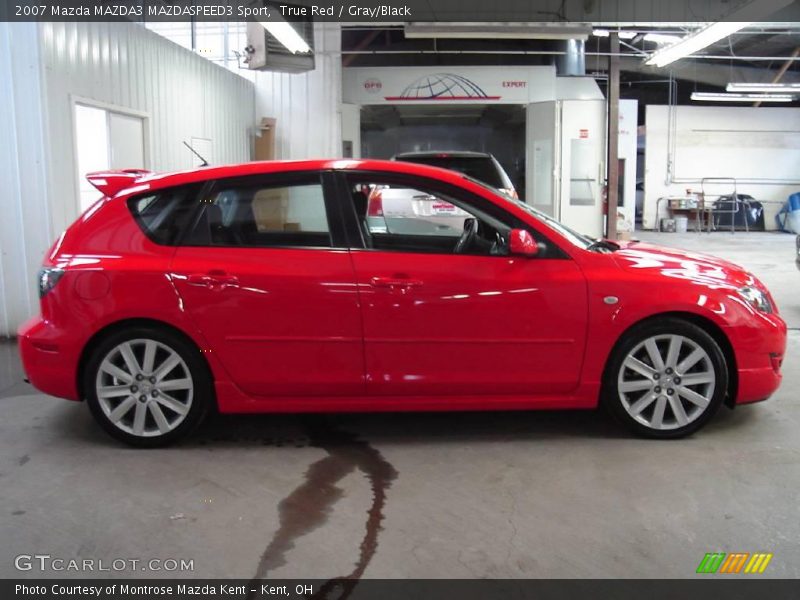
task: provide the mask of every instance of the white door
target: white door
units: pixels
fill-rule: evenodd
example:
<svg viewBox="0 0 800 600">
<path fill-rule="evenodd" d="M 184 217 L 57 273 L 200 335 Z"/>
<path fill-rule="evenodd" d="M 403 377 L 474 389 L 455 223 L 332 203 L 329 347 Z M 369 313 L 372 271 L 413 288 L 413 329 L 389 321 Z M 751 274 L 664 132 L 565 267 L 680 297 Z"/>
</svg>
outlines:
<svg viewBox="0 0 800 600">
<path fill-rule="evenodd" d="M 637 161 L 638 157 L 638 100 L 620 100 L 619 113 L 619 158 L 624 160 L 624 172 L 620 172 L 620 189 L 618 214 L 622 217 L 621 222 L 618 226 L 618 230 L 633 231 L 635 223 L 636 187 Z"/>
<path fill-rule="evenodd" d="M 565 224 L 581 233 L 594 237 L 603 236 L 604 224 L 602 201 L 602 188 L 604 180 L 605 159 L 606 106 L 604 100 L 561 100 L 560 163 L 560 212 L 559 219 Z"/>
<path fill-rule="evenodd" d="M 527 203 L 556 219 L 560 218 L 558 197 L 560 190 L 557 184 L 558 171 L 557 167 L 558 133 L 558 120 L 559 104 L 553 100 L 548 102 L 535 103 L 527 105 L 526 124 L 526 183 L 525 198 Z"/>
</svg>

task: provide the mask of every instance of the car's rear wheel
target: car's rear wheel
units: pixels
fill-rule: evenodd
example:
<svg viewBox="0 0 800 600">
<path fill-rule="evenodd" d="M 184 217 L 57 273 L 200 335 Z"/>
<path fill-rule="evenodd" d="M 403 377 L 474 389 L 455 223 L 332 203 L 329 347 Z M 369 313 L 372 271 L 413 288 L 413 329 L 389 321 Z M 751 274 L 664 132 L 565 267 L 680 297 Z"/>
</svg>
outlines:
<svg viewBox="0 0 800 600">
<path fill-rule="evenodd" d="M 719 409 L 727 392 L 728 372 L 725 356 L 718 344 L 704 329 L 690 322 L 672 317 L 648 322 L 626 334 L 615 349 L 607 370 L 604 384 L 604 401 L 614 416 L 637 434 L 655 438 L 678 438 L 691 434 L 705 425 Z"/>
<path fill-rule="evenodd" d="M 94 349 L 84 372 L 84 391 L 92 414 L 102 427 L 112 436 L 131 445 L 146 447 L 162 446 L 171 443 L 186 434 L 199 424 L 207 412 L 213 398 L 211 380 L 207 367 L 198 350 L 190 343 L 172 332 L 155 328 L 135 328 L 111 334 Z"/>
</svg>

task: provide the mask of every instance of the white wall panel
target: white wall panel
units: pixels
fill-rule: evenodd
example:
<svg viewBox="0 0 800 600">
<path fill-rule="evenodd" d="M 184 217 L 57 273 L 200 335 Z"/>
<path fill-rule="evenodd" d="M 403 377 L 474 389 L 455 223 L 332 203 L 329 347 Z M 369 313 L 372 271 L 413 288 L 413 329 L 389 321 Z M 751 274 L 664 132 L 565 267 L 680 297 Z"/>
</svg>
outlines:
<svg viewBox="0 0 800 600">
<path fill-rule="evenodd" d="M 276 159 L 332 158 L 341 156 L 341 120 L 340 107 L 342 94 L 341 55 L 341 32 L 339 23 L 316 23 L 315 28 L 315 69 L 306 73 L 292 74 L 264 71 L 256 72 L 256 114 L 258 122 L 263 117 L 276 118 Z"/>
<path fill-rule="evenodd" d="M 0 23 L 0 135 L 0 182 L 3 186 L 0 199 L 0 335 L 13 334 L 19 324 L 38 308 L 38 300 L 36 296 L 34 276 L 48 247 L 53 240 L 46 189 L 45 138 L 37 25 L 33 23 Z"/>
<path fill-rule="evenodd" d="M 661 202 L 660 215 L 655 215 L 658 197 L 684 194 L 687 188 L 700 191 L 702 177 L 737 177 L 737 193 L 747 194 L 764 203 L 766 229 L 775 229 L 774 216 L 788 196 L 800 189 L 800 108 L 777 107 L 677 106 L 671 126 L 668 106 L 646 106 L 646 165 L 643 228 L 656 228 L 659 217 L 667 216 L 665 203 Z M 715 194 L 729 193 L 732 189 L 730 184 L 709 187 L 709 192 Z M 670 162 L 674 168 L 672 174 L 667 173 Z"/>
<path fill-rule="evenodd" d="M 0 23 L 0 139 L 7 141 L 0 150 L 0 179 L 5 187 L 2 197 L 3 217 L 0 221 L 0 335 L 12 334 L 24 318 L 38 311 L 33 278 L 49 245 L 62 230 L 78 216 L 79 206 L 72 106 L 76 100 L 145 117 L 145 147 L 147 167 L 160 171 L 188 168 L 193 163 L 182 142 L 193 137 L 212 140 L 217 163 L 245 162 L 251 159 L 256 96 L 253 83 L 190 52 L 141 26 L 122 23 Z"/>
<path fill-rule="evenodd" d="M 342 143 L 344 144 L 345 140 L 352 143 L 352 158 L 361 158 L 362 154 L 361 143 L 361 106 L 347 103 L 341 104 L 341 123 Z"/>
</svg>

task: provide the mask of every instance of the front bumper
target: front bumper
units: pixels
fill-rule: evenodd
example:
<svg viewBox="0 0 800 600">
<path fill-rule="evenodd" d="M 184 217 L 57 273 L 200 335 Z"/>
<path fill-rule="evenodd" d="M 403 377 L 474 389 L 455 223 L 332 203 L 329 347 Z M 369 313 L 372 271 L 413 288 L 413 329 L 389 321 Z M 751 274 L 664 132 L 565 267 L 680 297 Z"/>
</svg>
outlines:
<svg viewBox="0 0 800 600">
<path fill-rule="evenodd" d="M 40 317 L 34 317 L 23 324 L 18 330 L 18 345 L 24 371 L 29 382 L 40 391 L 50 395 L 73 400 L 79 400 L 77 385 L 77 368 L 79 357 L 79 351 L 63 339 L 56 330 Z"/>
<path fill-rule="evenodd" d="M 737 362 L 738 388 L 735 404 L 744 404 L 766 400 L 779 388 L 782 380 L 781 368 L 786 349 L 787 327 L 784 321 L 776 314 L 760 315 L 757 322 L 746 328 L 738 330 L 738 339 L 732 339 Z"/>
</svg>

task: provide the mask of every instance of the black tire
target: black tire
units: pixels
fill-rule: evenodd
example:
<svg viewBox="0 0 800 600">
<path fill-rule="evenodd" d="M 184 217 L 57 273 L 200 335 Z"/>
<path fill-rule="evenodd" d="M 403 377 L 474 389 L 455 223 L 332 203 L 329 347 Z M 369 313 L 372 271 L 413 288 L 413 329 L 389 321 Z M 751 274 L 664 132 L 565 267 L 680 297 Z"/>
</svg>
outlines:
<svg viewBox="0 0 800 600">
<path fill-rule="evenodd" d="M 139 447 L 161 447 L 171 444 L 194 430 L 203 420 L 215 402 L 213 380 L 206 362 L 197 347 L 183 337 L 169 330 L 156 327 L 143 326 L 112 332 L 94 348 L 86 364 L 82 378 L 84 394 L 93 417 L 109 435 L 129 445 Z M 182 381 L 189 380 L 192 390 L 169 391 L 173 397 L 182 394 L 181 402 L 188 406 L 188 410 L 182 414 L 170 408 L 170 404 L 160 404 L 165 394 L 161 392 L 161 400 L 155 400 L 159 386 L 172 380 L 149 385 L 147 389 L 128 394 L 135 401 L 125 413 L 125 418 L 137 411 L 136 402 L 146 404 L 150 412 L 145 411 L 151 427 L 140 435 L 124 430 L 123 426 L 132 430 L 135 426 L 118 418 L 119 426 L 112 421 L 106 411 L 113 410 L 109 403 L 118 399 L 100 401 L 97 388 L 99 380 L 111 377 L 106 371 L 99 373 L 104 360 L 125 342 L 134 342 L 129 348 L 144 353 L 144 345 L 148 340 L 156 343 L 158 356 L 165 357 L 170 349 L 183 360 L 172 371 L 178 371 Z M 168 414 L 176 425 L 165 433 L 153 432 L 153 428 L 161 430 L 149 405 L 151 401 L 156 403 L 163 423 L 164 415 Z M 127 380 L 114 380 L 111 385 L 128 386 Z M 132 385 L 148 386 L 148 378 L 144 376 L 145 382 L 130 381 Z M 140 367 L 144 362 L 143 354 L 137 354 L 136 359 Z M 121 396 L 118 405 L 132 401 L 127 397 Z M 129 371 L 120 361 L 123 370 Z"/>
<path fill-rule="evenodd" d="M 711 420 L 720 408 L 727 393 L 729 372 L 725 356 L 716 340 L 699 326 L 679 318 L 667 317 L 650 320 L 633 328 L 622 337 L 613 351 L 605 372 L 601 401 L 614 418 L 639 436 L 658 439 L 675 439 L 687 436 L 699 430 Z M 626 362 L 633 351 L 647 367 L 653 368 L 653 361 L 646 363 L 650 354 L 645 344 L 647 340 L 653 340 L 661 354 L 664 367 L 668 363 L 670 339 L 665 336 L 677 336 L 688 341 L 678 345 L 684 352 L 680 356 L 687 359 L 699 346 L 705 353 L 701 365 L 686 369 L 686 373 L 679 373 L 677 369 L 654 370 L 652 387 L 641 390 L 641 397 L 636 390 L 623 395 L 620 391 L 620 377 L 623 385 L 639 386 L 649 379 L 634 369 L 629 369 Z M 682 395 L 699 392 L 708 402 L 704 407 Z M 688 384 L 680 379 L 688 380 L 693 377 L 710 381 L 706 384 Z M 661 420 L 664 429 L 646 425 L 649 413 L 651 424 Z M 683 412 L 683 418 L 693 417 L 683 426 L 677 412 Z M 630 412 L 637 413 L 637 401 L 646 408 L 640 409 L 636 419 Z M 654 418 L 660 405 L 661 419 Z M 671 403 L 680 402 L 676 412 Z M 697 373 L 691 370 L 704 368 L 705 372 Z M 687 360 L 678 364 L 689 364 Z M 662 353 L 667 350 L 666 359 Z M 647 402 L 652 402 L 652 410 Z M 713 367 L 713 374 L 708 368 Z"/>
</svg>

